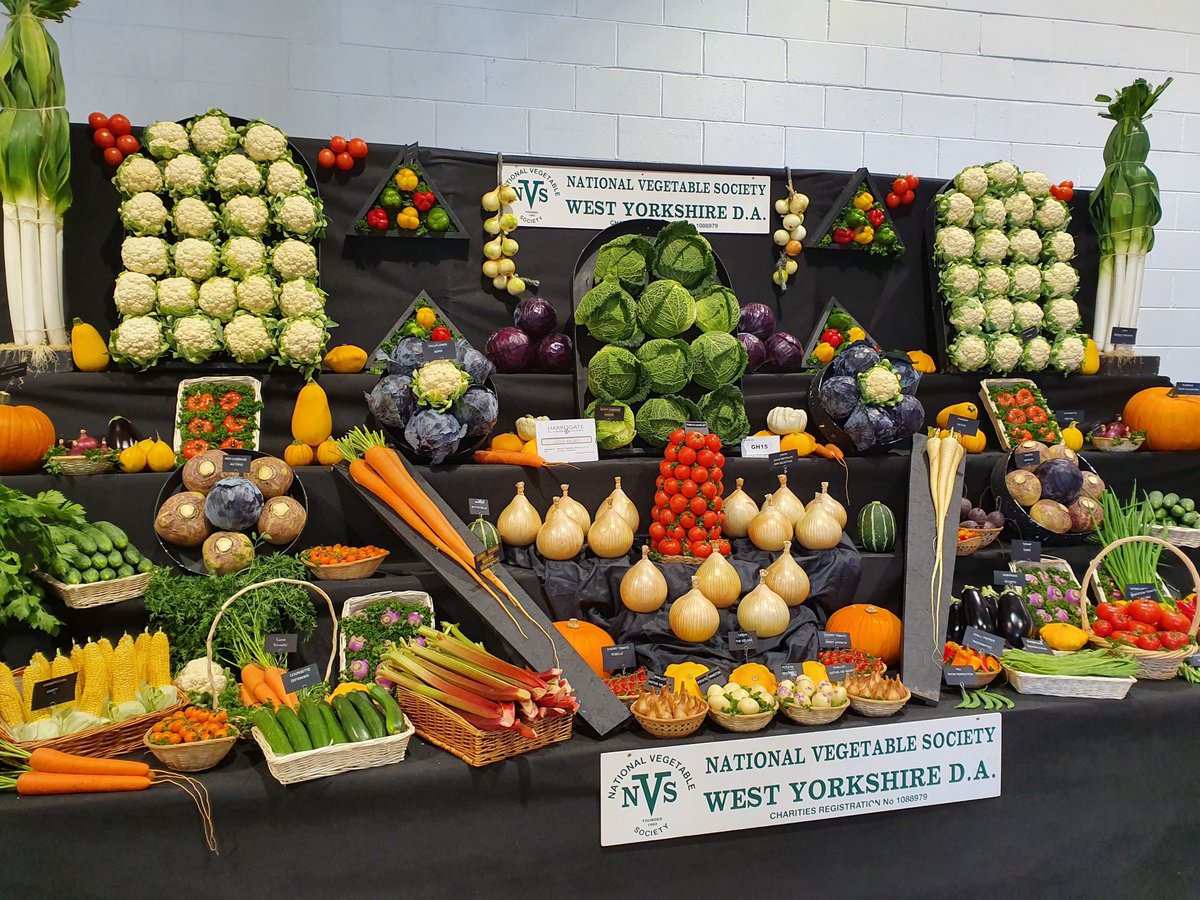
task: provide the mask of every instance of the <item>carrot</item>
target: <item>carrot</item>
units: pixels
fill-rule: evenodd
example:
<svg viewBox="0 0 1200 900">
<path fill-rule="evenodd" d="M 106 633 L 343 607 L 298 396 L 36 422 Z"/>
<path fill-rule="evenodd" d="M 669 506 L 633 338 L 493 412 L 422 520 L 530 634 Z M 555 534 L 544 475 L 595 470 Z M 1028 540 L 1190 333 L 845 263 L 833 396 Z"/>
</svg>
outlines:
<svg viewBox="0 0 1200 900">
<path fill-rule="evenodd" d="M 16 781 L 17 794 L 25 796 L 101 792 L 139 791 L 150 787 L 153 783 L 149 777 L 130 775 L 97 775 L 53 773 L 33 771 L 20 774 Z"/>
<path fill-rule="evenodd" d="M 28 762 L 31 769 L 37 772 L 80 775 L 133 776 L 151 778 L 149 766 L 143 762 L 95 758 L 65 753 L 51 748 L 42 747 L 33 751 Z"/>
<path fill-rule="evenodd" d="M 248 689 L 244 683 L 239 683 L 239 696 L 241 704 L 247 708 L 260 705 L 259 702 Z"/>
<path fill-rule="evenodd" d="M 265 680 L 256 685 L 253 691 L 253 695 L 256 701 L 255 705 L 266 705 L 276 710 L 282 703 L 281 699 Z"/>
<path fill-rule="evenodd" d="M 270 688 L 282 701 L 285 705 L 294 710 L 298 709 L 299 704 L 295 694 L 287 692 L 282 681 L 282 676 L 286 670 L 277 666 L 266 668 L 265 682 Z"/>
<path fill-rule="evenodd" d="M 505 464 L 536 468 L 546 466 L 545 462 L 539 455 L 513 451 L 481 450 L 474 453 L 473 458 L 476 463 L 495 464 Z"/>
<path fill-rule="evenodd" d="M 844 459 L 844 454 L 842 450 L 834 444 L 831 443 L 825 444 L 816 443 L 812 452 L 826 459 L 837 460 Z"/>
<path fill-rule="evenodd" d="M 265 678 L 266 673 L 264 667 L 260 664 L 256 662 L 250 662 L 243 666 L 241 672 L 241 681 L 248 691 L 253 697 L 255 689 Z"/>
</svg>

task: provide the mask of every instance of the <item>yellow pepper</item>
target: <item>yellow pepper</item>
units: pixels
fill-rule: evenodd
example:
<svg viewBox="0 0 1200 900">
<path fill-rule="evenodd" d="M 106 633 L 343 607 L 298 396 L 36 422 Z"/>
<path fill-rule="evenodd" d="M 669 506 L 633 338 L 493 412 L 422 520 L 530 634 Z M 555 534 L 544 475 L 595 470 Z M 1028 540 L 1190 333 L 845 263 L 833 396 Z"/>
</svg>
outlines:
<svg viewBox="0 0 1200 900">
<path fill-rule="evenodd" d="M 415 172 L 411 169 L 406 167 L 399 170 L 394 177 L 394 183 L 399 190 L 407 192 L 411 192 L 416 189 L 418 182 L 418 178 Z"/>
<path fill-rule="evenodd" d="M 415 316 L 417 324 L 426 329 L 432 329 L 436 323 L 436 315 L 430 307 L 422 307 L 417 311 Z"/>
<path fill-rule="evenodd" d="M 834 355 L 834 349 L 828 342 L 820 342 L 814 349 L 813 353 L 821 362 L 826 364 L 830 362 Z"/>
<path fill-rule="evenodd" d="M 414 230 L 418 228 L 420 224 L 419 215 L 416 209 L 410 205 L 402 209 L 397 217 L 397 226 L 402 229 L 407 230 Z"/>
<path fill-rule="evenodd" d="M 874 229 L 870 226 L 863 226 L 855 230 L 854 237 L 854 242 L 863 245 L 870 244 L 874 238 Z"/>
<path fill-rule="evenodd" d="M 864 330 L 857 326 L 853 326 L 847 332 L 850 342 L 861 341 L 866 339 L 866 334 Z"/>
<path fill-rule="evenodd" d="M 853 203 L 854 207 L 864 211 L 870 209 L 874 202 L 874 197 L 868 192 L 863 192 L 854 198 Z"/>
</svg>

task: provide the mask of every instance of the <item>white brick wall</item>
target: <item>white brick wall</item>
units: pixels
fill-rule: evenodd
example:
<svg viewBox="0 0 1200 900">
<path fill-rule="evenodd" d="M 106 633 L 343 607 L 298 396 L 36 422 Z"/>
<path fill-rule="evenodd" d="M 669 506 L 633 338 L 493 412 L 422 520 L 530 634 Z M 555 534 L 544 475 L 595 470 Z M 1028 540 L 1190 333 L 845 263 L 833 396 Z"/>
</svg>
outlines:
<svg viewBox="0 0 1200 900">
<path fill-rule="evenodd" d="M 1141 347 L 1163 353 L 1165 371 L 1178 379 L 1200 380 L 1200 133 L 1200 1 L 1056 0 L 561 0 L 197 0 L 188 4 L 150 0 L 105 0 L 81 5 L 65 23 L 52 29 L 62 48 L 70 111 L 77 122 L 94 109 L 125 112 L 138 122 L 179 117 L 216 105 L 239 114 L 266 116 L 287 130 L 306 135 L 353 134 L 372 140 L 563 156 L 688 163 L 854 169 L 950 176 L 963 165 L 1002 157 L 1087 186 L 1098 181 L 1107 126 L 1092 98 L 1143 76 L 1155 83 L 1176 75 L 1149 124 L 1154 150 L 1149 161 L 1162 185 L 1164 214 L 1145 281 Z"/>
</svg>

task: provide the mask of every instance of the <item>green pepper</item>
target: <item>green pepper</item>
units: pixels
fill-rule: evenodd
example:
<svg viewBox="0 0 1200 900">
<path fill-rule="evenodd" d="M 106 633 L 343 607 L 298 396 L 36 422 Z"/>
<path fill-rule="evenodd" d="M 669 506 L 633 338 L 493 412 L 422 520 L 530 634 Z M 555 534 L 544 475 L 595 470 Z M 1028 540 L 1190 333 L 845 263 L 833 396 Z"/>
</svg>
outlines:
<svg viewBox="0 0 1200 900">
<path fill-rule="evenodd" d="M 826 324 L 826 329 L 834 329 L 840 332 L 848 330 L 854 323 L 852 318 L 847 314 L 843 312 L 832 312 L 828 318 Z"/>
<path fill-rule="evenodd" d="M 450 229 L 450 220 L 448 215 L 442 207 L 436 206 L 428 211 L 426 219 L 426 224 L 431 231 L 438 232 L 444 232 Z"/>
<path fill-rule="evenodd" d="M 868 225 L 867 215 L 863 210 L 855 209 L 851 209 L 846 211 L 844 218 L 847 227 L 852 229 Z"/>
<path fill-rule="evenodd" d="M 895 242 L 896 236 L 894 231 L 889 225 L 885 225 L 875 232 L 875 241 L 884 246 L 890 246 Z"/>
<path fill-rule="evenodd" d="M 380 194 L 379 203 L 383 208 L 390 210 L 399 209 L 403 204 L 402 197 L 397 189 L 389 186 Z"/>
<path fill-rule="evenodd" d="M 429 338 L 429 332 L 417 323 L 415 319 L 411 319 L 401 327 L 399 333 L 401 337 L 417 337 L 426 340 Z"/>
</svg>

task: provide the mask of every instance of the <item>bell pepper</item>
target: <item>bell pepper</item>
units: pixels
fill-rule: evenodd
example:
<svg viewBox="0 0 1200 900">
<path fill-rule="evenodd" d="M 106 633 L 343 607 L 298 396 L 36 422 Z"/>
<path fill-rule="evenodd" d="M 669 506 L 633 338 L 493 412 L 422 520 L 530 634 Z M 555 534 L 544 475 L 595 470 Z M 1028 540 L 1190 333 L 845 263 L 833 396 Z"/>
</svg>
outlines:
<svg viewBox="0 0 1200 900">
<path fill-rule="evenodd" d="M 846 212 L 844 218 L 847 227 L 851 229 L 859 228 L 869 224 L 865 211 L 854 209 Z"/>
<path fill-rule="evenodd" d="M 865 340 L 866 334 L 862 327 L 854 326 L 848 329 L 847 334 L 848 339 L 852 342 Z"/>
<path fill-rule="evenodd" d="M 895 232 L 890 225 L 885 224 L 875 233 L 875 238 L 877 242 L 884 246 L 890 246 L 895 242 L 896 238 Z"/>
<path fill-rule="evenodd" d="M 1177 610 L 1184 615 L 1190 620 L 1194 618 L 1196 610 L 1196 599 L 1195 594 L 1190 594 L 1176 603 Z"/>
<path fill-rule="evenodd" d="M 419 180 L 415 172 L 410 168 L 405 167 L 398 170 L 393 179 L 396 186 L 400 191 L 409 192 L 414 191 L 417 187 Z"/>
<path fill-rule="evenodd" d="M 449 230 L 451 223 L 447 212 L 441 206 L 436 206 L 428 211 L 426 223 L 429 229 L 434 232 L 444 232 Z"/>
<path fill-rule="evenodd" d="M 864 192 L 857 195 L 853 201 L 853 205 L 856 209 L 864 211 L 870 208 L 874 202 L 873 196 L 868 192 Z"/>
<path fill-rule="evenodd" d="M 856 244 L 865 245 L 870 244 L 874 239 L 874 229 L 868 225 L 857 229 L 854 233 L 854 240 Z"/>
<path fill-rule="evenodd" d="M 441 326 L 433 328 L 431 335 L 431 339 L 436 342 L 442 342 L 451 340 L 452 335 L 448 328 Z"/>
<path fill-rule="evenodd" d="M 403 201 L 399 192 L 395 187 L 389 186 L 380 194 L 379 203 L 385 210 L 399 210 L 403 205 Z"/>
<path fill-rule="evenodd" d="M 390 220 L 387 210 L 377 207 L 370 210 L 367 215 L 367 223 L 371 230 L 378 231 L 387 231 L 390 227 Z"/>
<path fill-rule="evenodd" d="M 416 209 L 412 206 L 408 206 L 403 208 L 397 217 L 396 223 L 399 228 L 406 230 L 414 230 L 418 228 L 420 224 L 419 215 Z"/>
<path fill-rule="evenodd" d="M 882 210 L 872 208 L 867 211 L 868 222 L 871 226 L 877 228 L 884 222 L 885 216 Z"/>
<path fill-rule="evenodd" d="M 835 354 L 834 348 L 829 343 L 821 342 L 813 349 L 813 355 L 824 364 L 828 364 L 833 358 Z"/>
<path fill-rule="evenodd" d="M 831 328 L 823 332 L 820 338 L 821 342 L 825 343 L 836 349 L 842 343 L 844 339 L 841 333 L 835 329 Z"/>
<path fill-rule="evenodd" d="M 845 331 L 853 325 L 853 319 L 847 314 L 843 312 L 834 312 L 829 315 L 826 324 L 827 329 L 831 328 L 841 331 Z"/>
<path fill-rule="evenodd" d="M 428 307 L 422 307 L 416 311 L 415 317 L 416 321 L 422 328 L 428 330 L 432 328 L 436 325 L 437 318 L 436 315 L 432 309 Z"/>
<path fill-rule="evenodd" d="M 436 202 L 436 198 L 432 191 L 426 190 L 419 190 L 413 193 L 413 204 L 420 212 L 426 212 L 430 210 Z"/>
<path fill-rule="evenodd" d="M 832 235 L 834 243 L 841 244 L 849 244 L 853 238 L 853 233 L 850 229 L 842 228 L 835 228 Z"/>
</svg>

